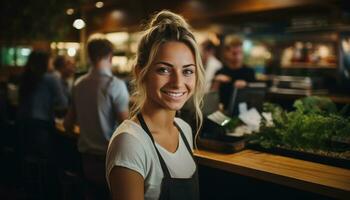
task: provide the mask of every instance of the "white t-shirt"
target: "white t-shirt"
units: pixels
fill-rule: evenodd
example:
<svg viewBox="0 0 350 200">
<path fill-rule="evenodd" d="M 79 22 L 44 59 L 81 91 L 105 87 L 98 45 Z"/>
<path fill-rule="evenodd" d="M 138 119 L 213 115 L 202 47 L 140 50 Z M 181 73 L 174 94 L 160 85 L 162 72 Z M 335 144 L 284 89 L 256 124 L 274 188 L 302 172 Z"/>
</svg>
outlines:
<svg viewBox="0 0 350 200">
<path fill-rule="evenodd" d="M 106 177 L 109 186 L 109 174 L 114 166 L 121 166 L 135 171 L 142 175 L 144 179 L 145 194 L 144 195 L 145 200 L 151 200 L 159 198 L 163 173 L 157 154 L 151 139 L 140 125 L 130 120 L 126 120 L 117 128 L 110 141 L 107 153 L 106 162 Z M 187 149 L 179 133 L 179 143 L 176 152 L 172 153 L 168 151 L 156 143 L 156 146 L 166 164 L 172 178 L 189 178 L 194 174 L 196 167 L 195 163 Z M 180 118 L 175 118 L 176 123 L 182 131 L 191 147 L 193 149 L 192 131 L 190 126 Z"/>
</svg>

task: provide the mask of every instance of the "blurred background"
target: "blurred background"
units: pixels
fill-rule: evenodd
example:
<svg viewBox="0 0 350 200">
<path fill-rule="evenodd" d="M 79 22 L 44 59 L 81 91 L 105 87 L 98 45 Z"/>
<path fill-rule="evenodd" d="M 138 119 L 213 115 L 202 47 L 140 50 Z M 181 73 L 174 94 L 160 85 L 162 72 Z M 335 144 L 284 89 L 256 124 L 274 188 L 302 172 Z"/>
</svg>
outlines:
<svg viewBox="0 0 350 200">
<path fill-rule="evenodd" d="M 131 63 L 137 47 L 137 43 L 142 25 L 151 14 L 162 9 L 167 9 L 182 14 L 191 24 L 195 32 L 198 44 L 209 38 L 216 45 L 220 45 L 224 36 L 233 33 L 244 37 L 244 44 L 245 64 L 254 69 L 259 80 L 271 79 L 271 75 L 286 75 L 315 77 L 315 88 L 336 91 L 348 90 L 349 80 L 349 53 L 350 49 L 349 28 L 350 19 L 349 6 L 346 1 L 336 0 L 287 0 L 283 1 L 267 0 L 263 1 L 255 0 L 222 0 L 218 1 L 204 0 L 181 0 L 172 2 L 157 0 L 152 1 L 142 0 L 107 0 L 103 1 L 81 0 L 74 1 L 64 0 L 39 0 L 27 2 L 16 0 L 3 0 L 1 4 L 0 69 L 1 73 L 0 80 L 5 81 L 21 72 L 28 56 L 33 49 L 42 49 L 49 50 L 55 55 L 66 55 L 75 59 L 77 67 L 77 73 L 86 71 L 88 64 L 85 51 L 86 40 L 90 35 L 97 32 L 105 34 L 115 45 L 116 49 L 113 57 L 114 73 L 126 75 L 131 71 Z"/>
<path fill-rule="evenodd" d="M 94 33 L 102 33 L 115 45 L 112 61 L 114 74 L 129 83 L 134 59 L 142 29 L 150 16 L 160 10 L 167 9 L 180 14 L 185 17 L 193 28 L 197 42 L 201 44 L 208 40 L 212 42 L 217 50 L 215 55 L 220 61 L 222 56 L 220 52 L 225 36 L 235 34 L 243 39 L 244 64 L 253 70 L 257 81 L 265 84 L 268 88 L 266 98 L 271 102 L 277 103 L 287 110 L 291 110 L 294 101 L 298 98 L 313 95 L 326 96 L 339 106 L 350 104 L 350 3 L 346 0 L 180 0 L 173 1 L 155 0 L 36 0 L 29 1 L 14 0 L 0 0 L 0 110 L 1 164 L 0 199 L 40 199 L 39 192 L 29 193 L 26 187 L 32 183 L 41 184 L 40 180 L 22 177 L 23 164 L 18 155 L 18 143 L 16 120 L 19 78 L 23 72 L 29 56 L 35 50 L 49 51 L 52 57 L 65 56 L 74 63 L 74 79 L 86 73 L 90 67 L 86 52 L 87 39 Z M 59 175 L 59 182 L 62 199 L 82 198 L 81 180 L 74 175 L 79 174 L 79 156 L 76 149 L 77 136 L 60 134 L 58 140 L 62 162 L 71 166 L 62 166 L 64 175 Z M 40 167 L 36 162 L 31 173 L 40 172 Z M 62 118 L 63 114 L 56 114 Z M 67 170 L 73 174 L 67 174 Z"/>
</svg>

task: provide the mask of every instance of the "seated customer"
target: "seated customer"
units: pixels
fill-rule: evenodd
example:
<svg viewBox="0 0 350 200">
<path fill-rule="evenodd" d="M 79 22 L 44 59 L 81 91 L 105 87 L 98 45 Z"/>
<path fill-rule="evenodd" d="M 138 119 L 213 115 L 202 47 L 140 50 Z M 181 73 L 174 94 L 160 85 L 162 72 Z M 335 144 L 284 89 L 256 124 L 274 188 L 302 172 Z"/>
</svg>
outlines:
<svg viewBox="0 0 350 200">
<path fill-rule="evenodd" d="M 223 104 L 225 109 L 226 108 L 230 100 L 231 95 L 235 87 L 236 88 L 242 88 L 246 87 L 248 82 L 255 82 L 255 74 L 253 69 L 249 68 L 243 64 L 243 57 L 242 40 L 238 36 L 230 35 L 225 38 L 224 43 L 223 56 L 224 64 L 223 68 L 217 71 L 212 84 L 211 90 L 219 91 L 220 95 L 220 100 Z"/>
</svg>

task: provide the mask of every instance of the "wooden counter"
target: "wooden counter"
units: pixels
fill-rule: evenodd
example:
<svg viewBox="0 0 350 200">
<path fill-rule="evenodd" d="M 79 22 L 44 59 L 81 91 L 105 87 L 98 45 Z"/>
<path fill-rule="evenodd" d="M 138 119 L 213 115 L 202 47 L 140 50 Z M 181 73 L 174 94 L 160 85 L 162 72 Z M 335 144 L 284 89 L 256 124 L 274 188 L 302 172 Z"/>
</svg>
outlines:
<svg viewBox="0 0 350 200">
<path fill-rule="evenodd" d="M 232 154 L 226 154 L 202 150 L 195 150 L 194 154 L 199 164 L 221 170 L 270 182 L 298 189 L 315 193 L 340 199 L 350 199 L 350 170 L 312 162 L 276 155 L 261 152 L 252 150 L 245 150 Z M 61 120 L 56 120 L 56 127 L 59 131 L 64 132 L 63 124 Z M 78 136 L 80 131 L 79 127 L 75 127 L 74 135 Z"/>
<path fill-rule="evenodd" d="M 271 182 L 302 190 L 342 199 L 350 199 L 350 170 L 302 160 L 281 156 L 250 150 L 246 150 L 233 154 L 224 154 L 202 150 L 195 150 L 194 154 L 199 164 L 249 177 Z"/>
</svg>

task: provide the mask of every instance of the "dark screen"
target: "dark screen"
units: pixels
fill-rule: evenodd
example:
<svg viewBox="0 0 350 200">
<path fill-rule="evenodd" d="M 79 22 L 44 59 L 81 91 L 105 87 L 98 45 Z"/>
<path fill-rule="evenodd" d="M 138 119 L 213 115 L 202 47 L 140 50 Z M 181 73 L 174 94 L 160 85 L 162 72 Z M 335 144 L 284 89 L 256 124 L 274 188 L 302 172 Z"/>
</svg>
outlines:
<svg viewBox="0 0 350 200">
<path fill-rule="evenodd" d="M 238 116 L 239 112 L 239 110 L 238 105 L 243 102 L 247 102 L 247 109 L 254 107 L 259 111 L 260 111 L 261 113 L 263 104 L 266 94 L 266 88 L 264 87 L 246 87 L 248 88 L 238 89 L 234 89 L 234 90 L 231 95 L 230 101 L 226 110 L 226 114 L 232 117 L 233 116 Z"/>
</svg>

